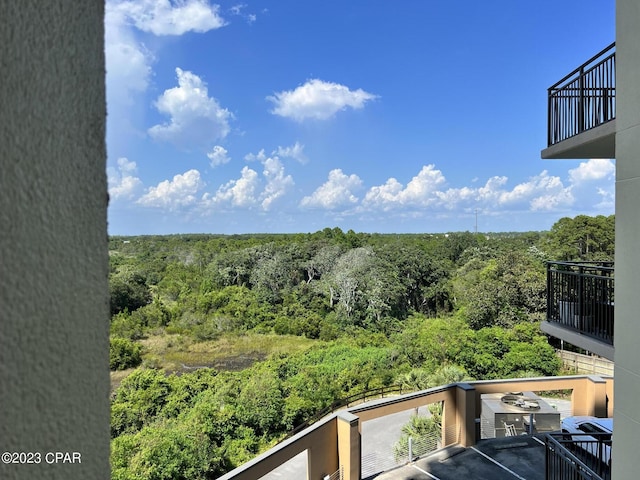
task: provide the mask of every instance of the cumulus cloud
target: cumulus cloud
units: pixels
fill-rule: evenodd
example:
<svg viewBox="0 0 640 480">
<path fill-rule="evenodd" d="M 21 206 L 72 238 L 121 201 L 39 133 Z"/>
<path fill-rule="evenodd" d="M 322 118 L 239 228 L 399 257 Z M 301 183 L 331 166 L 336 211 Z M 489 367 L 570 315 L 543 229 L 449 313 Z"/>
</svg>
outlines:
<svg viewBox="0 0 640 480">
<path fill-rule="evenodd" d="M 226 23 L 219 13 L 219 7 L 204 0 L 146 0 L 128 1 L 108 0 L 105 5 L 105 39 L 106 81 L 110 104 L 118 103 L 128 105 L 133 102 L 133 95 L 146 90 L 152 74 L 152 67 L 155 57 L 136 36 L 136 30 L 157 35 L 179 35 L 189 32 L 204 32 L 224 26 Z"/>
<path fill-rule="evenodd" d="M 505 176 L 492 176 L 482 184 L 478 181 L 461 187 L 450 187 L 443 173 L 433 165 L 425 165 L 405 184 L 394 178 L 389 178 L 383 184 L 364 189 L 362 180 L 355 174 L 346 175 L 341 169 L 331 170 L 326 180 L 309 195 L 302 198 L 298 205 L 302 210 L 317 209 L 329 211 L 335 214 L 360 214 L 364 217 L 383 212 L 391 212 L 400 217 L 410 217 L 468 215 L 477 209 L 485 215 L 508 215 L 527 212 L 560 212 L 565 215 L 575 212 L 591 212 L 596 213 L 612 211 L 614 198 L 613 179 L 614 166 L 613 162 L 587 161 L 568 171 L 564 179 L 545 170 L 518 183 L 512 182 Z M 195 209 L 201 212 L 253 210 L 263 212 L 277 211 L 277 207 L 293 189 L 295 183 L 291 175 L 287 174 L 281 156 L 301 150 L 303 146 L 296 144 L 289 147 L 279 147 L 269 156 L 264 150 L 246 155 L 246 159 L 261 164 L 262 168 L 244 166 L 237 178 L 227 181 L 214 192 L 201 194 L 205 184 L 197 170 L 190 170 L 147 189 L 137 204 L 183 213 Z M 133 198 L 135 190 L 142 187 L 137 175 L 135 163 L 123 158 L 118 160 L 118 167 L 109 169 L 109 189 L 113 198 Z M 212 151 L 212 157 L 228 158 L 226 150 L 218 145 Z M 359 198 L 363 189 L 365 194 Z"/>
<path fill-rule="evenodd" d="M 175 175 L 172 180 L 167 180 L 160 182 L 157 186 L 148 188 L 147 192 L 136 202 L 144 206 L 161 208 L 171 211 L 175 211 L 196 204 L 198 200 L 197 193 L 203 188 L 205 184 L 202 180 L 198 170 L 192 169 L 182 174 Z"/>
<path fill-rule="evenodd" d="M 308 159 L 304 153 L 304 145 L 303 145 L 296 141 L 294 145 L 286 147 L 279 146 L 275 152 L 273 153 L 281 157 L 287 158 L 291 158 L 297 161 L 302 164 L 308 163 Z"/>
<path fill-rule="evenodd" d="M 604 209 L 613 207 L 613 179 L 616 166 L 609 160 L 590 160 L 569 171 L 565 181 L 545 170 L 510 188 L 507 176 L 495 176 L 488 179 L 484 185 L 476 187 L 443 188 L 447 182 L 443 174 L 432 165 L 425 166 L 405 187 L 394 178 L 389 178 L 385 184 L 370 188 L 363 201 L 361 207 L 366 210 L 381 209 L 385 211 L 402 208 L 405 213 L 407 207 L 423 208 L 428 206 L 430 212 L 461 211 L 470 211 L 475 208 L 496 212 L 527 211 L 566 211 L 572 208 L 589 209 Z"/>
<path fill-rule="evenodd" d="M 581 162 L 576 168 L 569 170 L 569 177 L 572 187 L 572 192 L 580 205 L 589 204 L 594 204 L 594 199 L 600 200 L 593 206 L 602 211 L 613 211 L 615 203 L 615 164 L 613 160 L 607 159 L 591 159 L 585 162 Z"/>
<path fill-rule="evenodd" d="M 517 185 L 510 191 L 502 192 L 499 197 L 499 205 L 507 206 L 528 205 L 534 210 L 555 210 L 561 207 L 568 207 L 573 203 L 574 199 L 571 193 L 571 188 L 565 186 L 559 177 L 555 176 L 550 176 L 546 170 L 531 178 L 527 181 Z"/>
<path fill-rule="evenodd" d="M 299 121 L 307 119 L 316 119 L 323 120 L 331 118 L 339 111 L 349 108 L 360 109 L 364 107 L 365 103 L 378 97 L 361 89 L 351 90 L 346 86 L 317 79 L 312 79 L 293 90 L 279 92 L 267 97 L 275 106 L 271 113 Z"/>
<path fill-rule="evenodd" d="M 211 162 L 211 166 L 214 167 L 228 163 L 232 159 L 228 156 L 228 152 L 223 146 L 216 145 L 207 155 Z"/>
<path fill-rule="evenodd" d="M 241 177 L 238 179 L 231 180 L 219 188 L 214 196 L 210 196 L 209 194 L 205 194 L 204 199 L 206 203 L 214 205 L 221 203 L 229 203 L 234 206 L 241 207 L 249 207 L 255 205 L 257 201 L 256 193 L 261 185 L 256 171 L 246 166 L 241 170 Z"/>
<path fill-rule="evenodd" d="M 443 188 L 447 182 L 442 172 L 433 165 L 422 166 L 421 171 L 405 187 L 394 178 L 389 178 L 385 184 L 370 188 L 362 203 L 362 210 L 384 210 L 401 209 L 406 214 L 411 207 L 419 209 L 429 207 L 429 212 L 444 212 L 458 210 L 464 212 L 476 208 L 495 211 L 512 211 L 519 210 L 544 211 L 558 210 L 570 207 L 575 200 L 572 194 L 572 185 L 565 186 L 559 177 L 549 175 L 546 170 L 534 176 L 510 189 L 506 187 L 509 178 L 502 176 L 490 177 L 485 184 L 479 187 Z"/>
<path fill-rule="evenodd" d="M 133 95 L 146 90 L 152 72 L 151 65 L 154 60 L 153 56 L 141 42 L 137 41 L 133 32 L 129 27 L 125 15 L 116 9 L 113 2 L 107 2 L 105 9 L 105 51 L 106 73 L 106 87 L 108 98 L 110 104 L 130 105 L 133 101 Z"/>
<path fill-rule="evenodd" d="M 615 165 L 611 159 L 591 159 L 586 162 L 582 162 L 574 169 L 569 170 L 569 177 L 574 184 L 596 180 L 601 180 L 607 178 L 613 179 L 615 176 Z"/>
<path fill-rule="evenodd" d="M 107 169 L 109 195 L 112 200 L 117 200 L 122 198 L 129 199 L 133 198 L 139 190 L 142 184 L 141 180 L 136 176 L 137 170 L 136 162 L 131 161 L 124 157 L 117 159 L 117 168 L 111 167 Z"/>
<path fill-rule="evenodd" d="M 250 153 L 244 156 L 245 160 L 250 162 L 257 161 L 264 162 L 267 158 L 267 156 L 264 149 L 262 149 L 256 154 Z"/>
<path fill-rule="evenodd" d="M 291 158 L 302 164 L 307 163 L 308 159 L 304 153 L 304 146 L 297 141 L 295 144 L 287 147 L 278 146 L 270 155 L 282 158 Z M 257 154 L 251 153 L 245 155 L 244 160 L 251 162 L 255 161 L 264 162 L 268 159 L 265 149 L 261 149 Z"/>
<path fill-rule="evenodd" d="M 595 206 L 600 209 L 604 210 L 615 211 L 615 186 L 608 186 L 608 188 L 600 187 L 596 189 L 597 193 L 600 198 L 600 202 L 598 202 Z"/>
<path fill-rule="evenodd" d="M 329 172 L 328 180 L 309 196 L 305 196 L 300 203 L 300 206 L 304 208 L 321 208 L 331 210 L 343 207 L 353 207 L 358 201 L 358 197 L 353 193 L 362 187 L 362 181 L 356 174 L 348 175 L 344 174 L 341 169 L 335 169 Z"/>
<path fill-rule="evenodd" d="M 135 1 L 113 1 L 107 3 L 107 9 L 120 15 L 125 18 L 139 30 L 157 35 L 181 35 L 187 32 L 205 32 L 223 27 L 226 23 L 219 13 L 219 5 L 211 5 L 207 0 L 137 0 Z"/>
<path fill-rule="evenodd" d="M 423 167 L 419 173 L 407 184 L 406 188 L 394 178 L 389 178 L 384 185 L 372 187 L 367 193 L 363 202 L 366 205 L 373 206 L 378 205 L 386 209 L 394 207 L 410 205 L 419 206 L 426 206 L 433 203 L 437 198 L 436 192 L 440 186 L 446 183 L 445 178 L 441 171 L 436 169 L 434 165 L 428 165 Z"/>
<path fill-rule="evenodd" d="M 176 68 L 178 86 L 167 90 L 158 98 L 155 104 L 158 111 L 170 117 L 169 123 L 153 126 L 147 131 L 154 139 L 169 142 L 181 148 L 201 148 L 208 151 L 213 142 L 226 136 L 230 130 L 229 121 L 233 116 L 228 110 L 221 107 L 215 98 L 209 97 L 206 83 L 199 77 L 191 72 Z"/>
<path fill-rule="evenodd" d="M 294 183 L 292 176 L 286 174 L 284 166 L 277 156 L 267 157 L 263 149 L 257 154 L 249 154 L 245 158 L 252 161 L 259 161 L 263 164 L 262 179 L 258 172 L 246 166 L 242 169 L 240 178 L 232 180 L 221 186 L 214 195 L 206 195 L 203 202 L 209 206 L 228 204 L 239 207 L 253 207 L 259 205 L 262 210 L 267 211 L 271 209 L 275 201 L 283 196 L 293 187 Z"/>
<path fill-rule="evenodd" d="M 270 209 L 275 200 L 283 196 L 294 184 L 293 178 L 289 175 L 285 175 L 284 167 L 277 157 L 271 157 L 265 160 L 263 174 L 266 180 L 266 185 L 261 197 L 262 201 L 261 206 L 265 211 Z"/>
</svg>

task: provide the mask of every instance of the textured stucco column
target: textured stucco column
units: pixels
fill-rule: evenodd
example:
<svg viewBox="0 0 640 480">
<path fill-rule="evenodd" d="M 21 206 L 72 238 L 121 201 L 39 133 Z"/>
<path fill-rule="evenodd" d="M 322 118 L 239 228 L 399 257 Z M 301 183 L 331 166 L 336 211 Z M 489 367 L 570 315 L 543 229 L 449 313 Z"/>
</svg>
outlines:
<svg viewBox="0 0 640 480">
<path fill-rule="evenodd" d="M 444 445 L 449 445 L 456 442 L 463 446 L 467 447 L 475 445 L 478 439 L 476 437 L 476 418 L 480 418 L 480 412 L 476 410 L 476 391 L 474 387 L 466 383 L 460 383 L 456 385 L 455 394 L 455 430 L 451 430 L 447 428 L 443 428 L 443 439 Z M 445 401 L 445 414 L 447 410 Z M 445 421 L 444 427 L 449 423 Z"/>
<path fill-rule="evenodd" d="M 583 416 L 584 415 L 603 417 L 607 417 L 607 397 L 606 390 L 607 384 L 605 380 L 598 376 L 588 376 L 573 389 L 572 394 L 573 415 Z"/>
<path fill-rule="evenodd" d="M 615 422 L 612 459 L 614 479 L 638 478 L 640 459 L 637 452 L 640 433 L 640 410 L 637 405 L 640 394 L 640 297 L 639 292 L 640 274 L 640 150 L 640 4 L 637 0 L 616 0 L 616 120 L 617 124 L 616 141 L 616 214 L 615 285 L 615 327 L 614 338 L 615 352 L 614 383 L 615 399 L 614 414 Z"/>
<path fill-rule="evenodd" d="M 15 460 L 33 462 L 29 464 L 0 464 L 0 479 L 109 479 L 108 270 L 106 214 L 104 54 L 104 0 L 0 1 L 0 61 L 2 81 L 0 91 L 0 452 L 25 453 Z"/>
<path fill-rule="evenodd" d="M 343 469 L 343 476 L 344 480 L 359 480 L 361 472 L 361 438 L 359 428 L 359 417 L 348 412 L 342 412 L 337 415 L 338 454 L 339 467 Z"/>
<path fill-rule="evenodd" d="M 322 437 L 319 436 L 307 449 L 307 480 L 323 480 L 327 475 L 331 475 L 339 469 L 338 446 L 338 433 L 337 420 L 334 418 L 331 422 L 327 423 L 327 427 L 322 430 Z"/>
</svg>

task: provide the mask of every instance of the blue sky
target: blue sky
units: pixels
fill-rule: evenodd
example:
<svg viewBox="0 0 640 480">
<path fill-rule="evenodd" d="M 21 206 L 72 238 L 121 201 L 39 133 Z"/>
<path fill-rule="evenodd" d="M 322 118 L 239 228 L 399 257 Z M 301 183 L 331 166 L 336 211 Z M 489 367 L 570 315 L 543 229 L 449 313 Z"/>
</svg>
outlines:
<svg viewBox="0 0 640 480">
<path fill-rule="evenodd" d="M 614 160 L 540 160 L 540 151 L 546 143 L 546 89 L 615 39 L 615 0 L 486 0 L 409 0 L 404 2 L 375 0 L 249 0 L 245 2 L 196 0 L 106 0 L 105 23 L 108 175 L 110 197 L 108 233 L 118 235 L 200 233 L 312 232 L 331 226 L 363 232 L 396 233 L 474 231 L 477 211 L 479 232 L 547 230 L 562 216 L 613 214 L 615 166 Z"/>
</svg>

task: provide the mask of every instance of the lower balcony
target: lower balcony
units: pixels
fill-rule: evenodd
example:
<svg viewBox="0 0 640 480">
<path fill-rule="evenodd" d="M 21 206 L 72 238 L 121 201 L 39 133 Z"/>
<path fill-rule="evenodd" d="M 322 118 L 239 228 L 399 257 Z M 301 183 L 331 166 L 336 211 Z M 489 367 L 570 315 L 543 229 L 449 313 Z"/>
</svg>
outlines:
<svg viewBox="0 0 640 480">
<path fill-rule="evenodd" d="M 607 471 L 578 451 L 577 446 L 586 445 L 587 453 L 595 450 L 571 434 L 572 444 L 562 437 L 551 445 L 544 441 L 550 429 L 560 432 L 560 425 L 547 422 L 550 415 L 538 401 L 538 406 L 525 402 L 519 406 L 517 402 L 502 408 L 511 412 L 505 415 L 495 407 L 495 397 L 505 400 L 531 394 L 550 396 L 561 391 L 562 399 L 548 405 L 555 416 L 581 416 L 612 417 L 614 404 L 614 382 L 612 377 L 576 376 L 476 381 L 446 385 L 412 393 L 367 402 L 329 415 L 222 477 L 218 480 L 249 480 L 287 478 L 314 480 L 339 480 L 430 478 L 449 480 L 464 478 L 491 478 L 496 480 L 522 478 L 532 480 L 559 479 L 608 479 Z M 365 448 L 396 438 L 399 428 L 396 416 L 427 409 L 431 405 L 439 405 L 441 413 L 439 433 L 433 446 L 424 450 L 417 444 L 408 447 L 409 454 L 396 461 L 394 466 L 371 469 L 371 453 L 365 453 Z M 566 469 L 566 464 L 575 458 L 581 462 L 579 471 Z M 558 452 L 545 471 L 545 455 Z M 296 463 L 302 458 L 301 469 L 287 470 L 291 462 Z M 377 453 L 379 459 L 390 453 L 391 448 Z M 568 411 L 558 403 L 568 403 Z"/>
<path fill-rule="evenodd" d="M 612 442 L 611 435 L 602 433 L 577 434 L 569 435 L 560 432 L 545 435 L 546 448 L 545 463 L 545 480 L 566 480 L 573 479 L 596 480 L 611 480 L 611 460 Z"/>
<path fill-rule="evenodd" d="M 541 325 L 541 329 L 547 334 L 610 360 L 614 361 L 614 268 L 612 262 L 571 263 L 567 262 L 549 262 L 547 266 L 547 319 Z"/>
</svg>

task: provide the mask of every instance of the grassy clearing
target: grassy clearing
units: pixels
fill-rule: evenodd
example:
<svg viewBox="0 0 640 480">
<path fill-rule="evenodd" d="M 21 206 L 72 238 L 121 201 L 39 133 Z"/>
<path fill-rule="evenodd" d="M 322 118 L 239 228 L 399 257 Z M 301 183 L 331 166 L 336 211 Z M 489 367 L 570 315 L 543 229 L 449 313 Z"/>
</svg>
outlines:
<svg viewBox="0 0 640 480">
<path fill-rule="evenodd" d="M 305 350 L 318 341 L 295 336 L 283 336 L 272 334 L 262 334 L 248 333 L 244 335 L 226 335 L 215 340 L 197 342 L 190 337 L 177 334 L 173 335 L 163 334 L 153 335 L 141 341 L 144 347 L 143 360 L 145 365 L 172 371 L 180 371 L 189 370 L 200 367 L 212 367 L 222 370 L 239 370 L 249 367 L 255 362 L 265 359 L 272 355 L 289 354 Z"/>
</svg>

